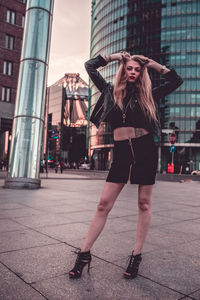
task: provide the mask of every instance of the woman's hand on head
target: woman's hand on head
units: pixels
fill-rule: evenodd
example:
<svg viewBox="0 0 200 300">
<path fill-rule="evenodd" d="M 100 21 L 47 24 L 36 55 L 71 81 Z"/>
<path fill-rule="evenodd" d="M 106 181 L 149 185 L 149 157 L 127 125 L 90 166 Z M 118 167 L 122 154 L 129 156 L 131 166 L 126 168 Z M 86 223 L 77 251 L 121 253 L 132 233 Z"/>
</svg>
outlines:
<svg viewBox="0 0 200 300">
<path fill-rule="evenodd" d="M 124 54 L 123 52 L 117 52 L 119 53 L 115 53 L 110 55 L 112 60 L 118 60 L 120 62 L 123 60 Z"/>
<path fill-rule="evenodd" d="M 104 58 L 105 58 L 107 62 L 112 62 L 110 61 L 118 60 L 120 62 L 125 58 L 127 57 L 127 52 L 125 52 L 121 51 L 121 52 L 110 54 L 112 55 L 105 55 Z"/>
<path fill-rule="evenodd" d="M 147 62 L 146 67 L 148 68 L 152 68 L 154 66 L 155 62 L 154 60 L 150 59 L 147 57 L 146 60 L 147 58 Z"/>
<path fill-rule="evenodd" d="M 115 60 L 117 60 L 121 62 L 124 56 L 122 52 L 118 52 L 120 53 L 115 53 L 111 55 L 113 56 Z"/>
<path fill-rule="evenodd" d="M 148 62 L 146 65 L 148 68 L 157 69 L 158 67 L 162 67 L 162 65 L 161 65 L 152 59 L 147 58 Z"/>
<path fill-rule="evenodd" d="M 141 60 L 146 67 L 151 68 L 154 62 L 153 60 L 147 57 L 140 55 L 141 59 Z"/>
<path fill-rule="evenodd" d="M 169 69 L 165 66 L 164 66 L 157 62 L 151 59 L 146 58 L 148 59 L 148 63 L 146 64 L 147 68 L 150 68 L 162 74 L 165 74 L 171 70 Z"/>
</svg>

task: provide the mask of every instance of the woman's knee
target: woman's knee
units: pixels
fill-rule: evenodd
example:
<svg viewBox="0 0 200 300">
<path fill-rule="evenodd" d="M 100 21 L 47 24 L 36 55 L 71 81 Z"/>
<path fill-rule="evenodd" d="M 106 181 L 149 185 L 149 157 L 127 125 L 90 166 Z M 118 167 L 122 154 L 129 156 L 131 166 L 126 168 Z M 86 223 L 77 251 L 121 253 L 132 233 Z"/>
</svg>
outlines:
<svg viewBox="0 0 200 300">
<path fill-rule="evenodd" d="M 108 198 L 104 197 L 102 198 L 101 198 L 99 203 L 97 207 L 97 210 L 100 211 L 98 212 L 109 213 L 109 211 L 110 211 L 112 207 L 111 203 L 110 203 Z"/>
<path fill-rule="evenodd" d="M 138 202 L 138 206 L 141 211 L 150 211 L 151 209 L 151 197 L 145 196 L 141 196 L 143 197 L 140 197 Z"/>
</svg>

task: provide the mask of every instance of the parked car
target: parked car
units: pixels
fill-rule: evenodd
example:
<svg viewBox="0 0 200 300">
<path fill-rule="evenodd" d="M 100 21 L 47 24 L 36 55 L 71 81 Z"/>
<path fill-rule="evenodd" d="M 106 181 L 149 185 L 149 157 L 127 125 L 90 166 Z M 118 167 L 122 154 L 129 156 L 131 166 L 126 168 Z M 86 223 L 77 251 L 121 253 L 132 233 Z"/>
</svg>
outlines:
<svg viewBox="0 0 200 300">
<path fill-rule="evenodd" d="M 200 170 L 195 170 L 191 172 L 191 175 L 200 175 Z"/>
</svg>

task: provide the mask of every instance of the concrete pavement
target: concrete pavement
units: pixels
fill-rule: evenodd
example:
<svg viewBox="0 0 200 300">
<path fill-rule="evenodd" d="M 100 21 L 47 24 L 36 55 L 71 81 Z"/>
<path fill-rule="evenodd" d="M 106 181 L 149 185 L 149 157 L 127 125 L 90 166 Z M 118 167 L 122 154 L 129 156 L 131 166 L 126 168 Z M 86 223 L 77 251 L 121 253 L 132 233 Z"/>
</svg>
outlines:
<svg viewBox="0 0 200 300">
<path fill-rule="evenodd" d="M 95 172 L 75 173 L 66 174 L 49 174 L 49 179 L 42 178 L 42 188 L 38 190 L 10 190 L 2 188 L 4 181 L 0 179 L 0 299 L 21 299 L 45 299 L 60 300 L 64 299 L 81 300 L 106 299 L 119 300 L 127 299 L 136 300 L 161 300 L 200 299 L 200 182 L 196 181 L 180 183 L 176 182 L 157 181 L 153 194 L 153 213 L 152 222 L 148 237 L 143 250 L 143 257 L 138 278 L 128 281 L 121 276 L 126 264 L 127 258 L 133 247 L 136 233 L 137 217 L 137 186 L 127 185 L 118 198 L 113 209 L 110 214 L 104 230 L 92 249 L 93 258 L 91 271 L 89 276 L 84 270 L 82 278 L 75 281 L 69 279 L 68 272 L 73 266 L 76 256 L 73 252 L 81 245 L 98 202 L 104 183 L 105 174 L 101 173 L 97 176 Z"/>
</svg>

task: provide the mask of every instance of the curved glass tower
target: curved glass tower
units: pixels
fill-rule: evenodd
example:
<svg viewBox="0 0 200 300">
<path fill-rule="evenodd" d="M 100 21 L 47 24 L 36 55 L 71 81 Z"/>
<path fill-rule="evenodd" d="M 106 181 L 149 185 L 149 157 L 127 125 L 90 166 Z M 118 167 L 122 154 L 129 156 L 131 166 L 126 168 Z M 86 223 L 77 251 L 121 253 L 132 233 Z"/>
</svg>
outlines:
<svg viewBox="0 0 200 300">
<path fill-rule="evenodd" d="M 114 1 L 108 0 L 98 0 L 96 1 L 92 1 L 92 18 L 91 41 L 91 57 L 94 57 L 99 54 L 101 55 L 114 53 L 126 48 L 126 38 L 127 16 L 127 0 L 118 0 Z M 112 135 L 107 124 L 102 123 L 97 132 L 96 127 L 91 124 L 89 131 L 90 138 L 89 143 L 89 155 L 94 157 L 95 162 L 95 167 L 99 169 L 108 169 L 113 145 Z M 109 82 L 113 82 L 114 76 L 118 67 L 118 62 L 112 62 L 100 71 L 104 78 Z M 92 82 L 90 81 L 91 94 L 90 113 L 91 113 L 96 102 L 99 96 L 99 92 Z"/>
<path fill-rule="evenodd" d="M 160 108 L 161 120 L 163 132 L 160 147 L 160 157 L 161 163 L 159 171 L 167 171 L 167 164 L 171 162 L 171 154 L 169 151 L 169 135 L 164 132 L 175 131 L 177 137 L 176 150 L 174 156 L 175 172 L 183 172 L 187 165 L 191 169 L 200 169 L 200 132 L 200 97 L 197 84 L 200 74 L 199 68 L 200 58 L 198 51 L 200 44 L 200 2 L 196 0 L 187 1 L 185 0 L 175 0 L 171 1 L 165 0 L 97 0 L 92 2 L 91 57 L 95 57 L 99 54 L 103 55 L 117 52 L 121 50 L 127 50 L 132 54 L 136 53 L 145 55 L 170 68 L 174 68 L 184 79 L 184 83 L 180 88 L 164 99 L 160 99 Z M 102 123 L 99 129 L 90 124 L 89 155 L 94 157 L 95 163 L 95 167 L 99 169 L 107 169 L 112 159 L 112 135 L 107 124 Z M 119 63 L 115 61 L 110 63 L 99 71 L 108 82 L 113 82 Z M 90 80 L 90 91 L 91 95 L 90 104 L 90 114 L 100 94 L 92 82 Z M 150 74 L 153 86 L 157 86 L 165 82 L 163 78 L 158 73 L 153 71 Z"/>
</svg>

